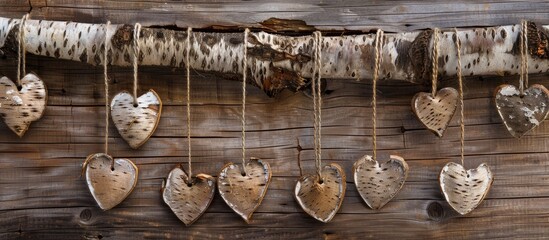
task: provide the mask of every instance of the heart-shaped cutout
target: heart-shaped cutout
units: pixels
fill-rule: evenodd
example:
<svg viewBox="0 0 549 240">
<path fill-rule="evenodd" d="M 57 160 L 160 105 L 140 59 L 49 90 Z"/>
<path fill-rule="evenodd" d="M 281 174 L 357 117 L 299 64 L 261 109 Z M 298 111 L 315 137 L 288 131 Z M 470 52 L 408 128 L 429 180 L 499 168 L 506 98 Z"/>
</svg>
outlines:
<svg viewBox="0 0 549 240">
<path fill-rule="evenodd" d="M 434 98 L 431 93 L 420 92 L 415 95 L 412 100 L 412 109 L 419 120 L 426 128 L 433 132 L 438 136 L 441 137 L 449 124 L 456 110 L 459 97 L 459 93 L 453 88 L 448 87 L 441 89 L 437 92 Z"/>
<path fill-rule="evenodd" d="M 488 193 L 490 189 L 493 179 L 492 173 L 487 164 L 484 163 L 480 165 L 475 169 L 465 170 L 463 166 L 456 163 L 451 162 L 446 164 L 442 170 L 439 179 L 441 188 L 446 200 L 452 208 L 462 215 L 464 215 L 475 209 L 483 200 Z"/>
<path fill-rule="evenodd" d="M 394 155 L 391 155 L 388 160 L 380 163 L 372 158 L 372 156 L 366 155 L 354 163 L 353 170 L 355 184 L 360 195 L 369 207 L 373 209 L 380 209 L 394 197 L 401 189 L 407 177 L 408 169 L 408 165 L 402 157 Z"/>
<path fill-rule="evenodd" d="M 344 198 L 346 189 L 346 177 L 344 172 L 339 165 L 332 163 L 323 167 L 321 174 L 322 174 L 322 183 L 317 174 L 303 176 L 297 182 L 294 193 L 297 201 L 304 211 L 315 219 L 325 223 L 330 222 L 340 208 Z"/>
<path fill-rule="evenodd" d="M 108 210 L 116 206 L 129 196 L 136 185 L 138 177 L 138 168 L 133 162 L 127 159 L 113 159 L 111 156 L 104 153 L 97 153 L 88 156 L 83 166 L 88 187 L 95 200 L 101 209 Z"/>
<path fill-rule="evenodd" d="M 37 76 L 34 74 L 30 73 L 21 79 L 21 90 L 10 80 L 6 77 L 0 78 L 0 115 L 9 128 L 20 137 L 22 137 L 28 129 L 31 123 L 41 118 L 45 109 L 47 101 L 47 90 L 43 81 Z"/>
<path fill-rule="evenodd" d="M 206 210 L 209 206 L 214 197 L 215 191 L 215 178 L 209 175 L 203 174 L 197 174 L 196 177 L 192 178 L 191 183 L 187 182 L 188 175 L 179 166 L 170 172 L 163 188 L 163 200 L 183 223 L 188 226 L 195 222 Z"/>
<path fill-rule="evenodd" d="M 229 207 L 230 207 L 248 223 L 250 220 L 254 212 L 260 205 L 267 191 L 271 178 L 271 169 L 269 164 L 259 159 L 251 158 L 246 164 L 246 175 L 241 168 L 242 164 L 229 163 L 223 167 L 218 178 L 218 189 L 220 194 Z"/>
<path fill-rule="evenodd" d="M 511 135 L 517 138 L 519 138 L 539 125 L 547 116 L 549 112 L 549 91 L 543 86 L 538 84 L 534 84 L 524 91 L 524 95 L 521 96 L 519 89 L 512 85 L 504 84 L 497 88 L 495 96 L 495 103 L 499 114 L 504 124 Z"/>
<path fill-rule="evenodd" d="M 162 107 L 162 102 L 156 92 L 151 89 L 146 93 L 137 98 L 137 106 L 134 106 L 134 98 L 130 93 L 123 91 L 114 96 L 111 103 L 111 115 L 114 123 L 119 133 L 122 137 L 133 149 L 137 149 L 147 141 L 154 132 L 158 125 L 160 119 Z"/>
</svg>

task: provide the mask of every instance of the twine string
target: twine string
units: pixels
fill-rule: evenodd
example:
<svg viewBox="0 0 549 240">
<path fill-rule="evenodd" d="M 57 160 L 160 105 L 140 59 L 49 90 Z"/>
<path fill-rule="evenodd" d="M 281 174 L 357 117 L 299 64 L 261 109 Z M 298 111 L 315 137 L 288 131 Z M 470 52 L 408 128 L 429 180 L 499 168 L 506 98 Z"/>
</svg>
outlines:
<svg viewBox="0 0 549 240">
<path fill-rule="evenodd" d="M 321 118 L 322 100 L 321 77 L 321 71 L 322 65 L 321 56 L 322 38 L 322 34 L 320 31 L 316 31 L 313 36 L 314 44 L 314 54 L 313 75 L 311 85 L 312 85 L 314 122 L 314 143 L 315 163 L 318 177 L 320 182 L 322 183 L 322 167 L 321 158 L 322 154 L 321 149 Z"/>
<path fill-rule="evenodd" d="M 437 91 L 438 75 L 438 63 L 439 45 L 438 47 L 439 39 L 439 35 L 440 31 L 438 28 L 434 28 L 433 37 L 432 58 L 432 96 L 435 97 Z"/>
<path fill-rule="evenodd" d="M 318 177 L 322 180 L 321 172 L 318 159 L 317 148 L 317 106 L 316 83 L 316 78 L 318 70 L 317 58 L 318 56 L 317 50 L 318 40 L 318 32 L 313 32 L 313 52 L 314 50 L 313 56 L 314 60 L 313 65 L 313 75 L 311 79 L 311 87 L 313 99 L 313 143 L 314 149 L 315 165 Z"/>
<path fill-rule="evenodd" d="M 460 107 L 460 133 L 461 155 L 461 165 L 464 166 L 464 151 L 465 133 L 464 114 L 463 85 L 462 75 L 461 54 L 461 42 L 458 35 L 458 31 L 455 27 L 454 30 L 456 38 L 455 45 L 457 53 L 457 74 L 459 87 Z"/>
<path fill-rule="evenodd" d="M 372 107 L 373 111 L 372 116 L 372 127 L 373 157 L 374 160 L 377 161 L 377 135 L 376 131 L 377 119 L 377 82 L 379 75 L 383 47 L 384 33 L 382 29 L 378 29 L 376 33 L 375 44 L 375 61 L 373 77 L 372 82 Z"/>
<path fill-rule="evenodd" d="M 134 73 L 133 75 L 134 79 L 133 84 L 133 88 L 134 106 L 137 106 L 138 102 L 137 100 L 138 96 L 137 97 L 138 83 L 138 64 L 140 52 L 140 48 L 139 41 L 141 29 L 141 25 L 140 23 L 136 23 L 134 27 L 133 37 L 134 43 L 134 56 L 133 63 Z"/>
<path fill-rule="evenodd" d="M 108 30 L 110 26 L 111 23 L 112 22 L 108 21 L 105 26 L 105 35 L 103 63 L 104 72 L 105 102 L 105 137 L 104 150 L 105 154 L 108 154 L 108 148 L 109 128 L 109 91 L 108 64 L 108 55 L 110 48 L 108 38 Z"/>
<path fill-rule="evenodd" d="M 528 42 L 527 38 L 528 30 L 527 23 L 526 19 L 521 21 L 521 26 L 522 30 L 520 36 L 520 42 L 521 64 L 520 75 L 519 86 L 520 94 L 524 96 L 524 89 L 528 87 L 528 52 L 527 54 L 528 46 Z"/>
<path fill-rule="evenodd" d="M 246 92 L 247 78 L 247 73 L 248 63 L 247 54 L 248 36 L 250 31 L 247 27 L 244 32 L 243 55 L 242 81 L 242 110 L 241 114 L 242 134 L 241 140 L 242 154 L 242 170 L 244 175 L 247 175 L 246 166 L 246 113 L 245 115 L 246 109 L 246 98 L 247 90 Z"/>
<path fill-rule="evenodd" d="M 322 35 L 322 32 L 318 32 L 317 39 L 316 51 L 317 55 L 316 60 L 317 70 L 318 72 L 316 84 L 317 88 L 316 95 L 317 93 L 317 123 L 318 131 L 317 135 L 318 157 L 319 164 L 318 162 L 319 167 L 321 167 L 321 159 L 322 153 L 321 140 L 322 136 L 321 132 L 322 124 L 322 113 L 321 115 L 322 107 L 322 102 L 321 79 L 321 70 L 322 66 L 321 59 Z"/>
<path fill-rule="evenodd" d="M 186 87 L 187 99 L 186 103 L 187 123 L 187 132 L 188 152 L 188 171 L 187 182 L 190 183 L 192 178 L 192 165 L 191 142 L 191 124 L 190 93 L 190 58 L 191 40 L 192 28 L 189 27 L 187 30 L 187 37 L 186 42 L 187 44 L 185 56 L 186 64 Z"/>
<path fill-rule="evenodd" d="M 26 75 L 26 48 L 25 39 L 24 41 L 25 36 L 24 32 L 25 32 L 26 21 L 28 18 L 29 14 L 25 14 L 20 20 L 18 36 L 18 59 L 17 78 L 17 82 L 18 86 L 22 86 L 21 77 L 22 75 Z"/>
</svg>

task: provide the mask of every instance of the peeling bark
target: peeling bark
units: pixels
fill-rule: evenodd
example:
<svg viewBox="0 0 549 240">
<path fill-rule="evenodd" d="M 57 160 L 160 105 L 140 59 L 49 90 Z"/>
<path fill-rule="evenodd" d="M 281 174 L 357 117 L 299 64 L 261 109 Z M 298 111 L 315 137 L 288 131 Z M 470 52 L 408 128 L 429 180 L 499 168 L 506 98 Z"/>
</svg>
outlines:
<svg viewBox="0 0 549 240">
<path fill-rule="evenodd" d="M 271 97 L 284 89 L 297 91 L 307 87 L 313 71 L 312 56 L 312 36 L 286 36 L 262 32 L 254 32 L 249 35 L 248 48 L 249 83 L 259 87 Z M 67 22 L 28 20 L 25 29 L 27 52 L 37 55 L 84 62 L 95 65 L 102 65 L 105 34 L 104 25 Z M 520 62 L 517 39 L 520 31 L 519 25 L 471 29 L 459 31 L 458 36 L 462 43 L 463 76 L 482 75 L 503 75 L 518 74 Z M 418 83 L 430 83 L 430 71 L 431 29 L 419 32 L 388 34 L 383 49 L 383 63 L 381 67 L 381 78 L 400 80 Z M 372 78 L 373 69 L 373 34 L 334 36 L 324 37 L 322 46 L 323 78 L 340 79 Z M 195 32 L 192 38 L 191 60 L 190 64 L 193 69 L 225 74 L 233 78 L 242 71 L 243 33 L 225 33 Z M 155 28 L 142 28 L 140 43 L 142 47 L 139 61 L 141 65 L 150 65 L 180 67 L 185 65 L 184 60 L 186 32 Z M 530 56 L 529 73 L 541 73 L 549 70 L 548 25 L 538 29 L 534 22 L 529 22 L 529 52 Z M 113 47 L 109 59 L 111 64 L 121 66 L 131 66 L 132 57 L 133 25 L 111 25 L 107 33 Z M 455 37 L 453 31 L 442 32 L 440 40 L 439 76 L 454 76 L 456 72 L 456 52 L 454 45 Z M 16 36 L 18 29 L 19 19 L 0 18 L 0 50 L 7 54 L 15 55 L 17 47 Z M 308 31 L 313 28 L 297 21 Z M 276 22 L 275 18 L 265 24 Z"/>
</svg>

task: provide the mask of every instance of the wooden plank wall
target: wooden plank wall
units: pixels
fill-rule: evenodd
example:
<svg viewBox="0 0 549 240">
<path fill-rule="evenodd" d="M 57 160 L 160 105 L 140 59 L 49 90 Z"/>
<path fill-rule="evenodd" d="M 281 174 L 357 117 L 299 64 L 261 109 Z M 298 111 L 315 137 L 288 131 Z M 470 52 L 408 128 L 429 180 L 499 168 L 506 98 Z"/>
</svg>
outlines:
<svg viewBox="0 0 549 240">
<path fill-rule="evenodd" d="M 393 81 L 381 82 L 379 88 L 378 145 L 382 154 L 399 154 L 411 165 L 408 180 L 398 196 L 380 211 L 370 210 L 361 200 L 350 177 L 353 162 L 364 154 L 371 153 L 371 85 L 366 81 L 328 81 L 329 94 L 324 97 L 323 126 L 323 151 L 325 162 L 335 162 L 343 166 L 348 176 L 348 189 L 342 208 L 331 223 L 323 224 L 303 213 L 293 198 L 293 190 L 300 173 L 297 160 L 301 159 L 304 173 L 315 171 L 312 144 L 312 100 L 303 94 L 285 92 L 273 100 L 257 89 L 248 88 L 248 153 L 268 161 L 273 168 L 273 179 L 264 201 L 248 225 L 229 209 L 218 195 L 206 213 L 191 227 L 185 227 L 162 201 L 160 191 L 162 181 L 173 167 L 186 159 L 184 70 L 167 68 L 140 68 L 140 90 L 152 88 L 163 98 L 164 110 L 159 127 L 150 141 L 138 150 L 132 150 L 111 127 L 110 149 L 113 156 L 131 158 L 140 168 L 139 182 L 132 195 L 115 209 L 105 212 L 97 208 L 80 175 L 80 165 L 88 154 L 102 151 L 104 121 L 102 69 L 79 63 L 28 56 L 28 70 L 36 72 L 47 84 L 49 92 L 48 106 L 43 118 L 33 126 L 21 140 L 5 126 L 0 124 L 0 239 L 190 239 L 223 238 L 258 239 L 447 238 L 543 238 L 549 233 L 549 162 L 547 147 L 549 143 L 549 125 L 545 123 L 520 140 L 511 137 L 501 123 L 492 99 L 494 89 L 501 83 L 518 83 L 518 77 L 478 77 L 465 79 L 466 166 L 472 168 L 483 162 L 488 163 L 496 176 L 489 196 L 478 209 L 466 216 L 459 216 L 448 206 L 440 192 L 437 177 L 442 166 L 450 161 L 459 161 L 459 125 L 456 117 L 441 140 L 423 128 L 410 111 L 410 99 L 417 91 L 429 91 L 429 87 Z M 300 19 L 324 29 L 364 29 L 381 26 L 390 31 L 405 31 L 436 26 L 441 27 L 514 24 L 523 17 L 549 24 L 548 3 L 494 1 L 482 4 L 456 1 L 449 3 L 399 1 L 389 2 L 336 1 L 324 3 L 310 1 L 263 3 L 256 1 L 199 2 L 125 1 L 0 0 L 0 16 L 17 18 L 31 9 L 33 19 L 68 20 L 86 22 L 104 22 L 107 17 L 115 23 L 145 22 L 149 24 L 205 27 L 211 25 L 247 25 L 273 17 Z M 193 157 L 195 171 L 215 175 L 226 162 L 240 160 L 240 84 L 193 71 L 192 80 Z M 131 88 L 132 68 L 113 67 L 110 71 L 112 93 Z M 16 59 L 0 59 L 0 74 L 15 79 Z M 530 83 L 549 84 L 546 73 L 530 77 Z M 456 79 L 445 79 L 441 85 L 457 87 Z"/>
</svg>

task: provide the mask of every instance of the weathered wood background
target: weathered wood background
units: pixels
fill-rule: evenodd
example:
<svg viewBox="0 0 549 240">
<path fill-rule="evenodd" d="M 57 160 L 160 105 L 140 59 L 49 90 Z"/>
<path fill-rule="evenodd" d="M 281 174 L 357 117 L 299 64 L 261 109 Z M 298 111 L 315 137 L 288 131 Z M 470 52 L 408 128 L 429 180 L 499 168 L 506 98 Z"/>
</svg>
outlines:
<svg viewBox="0 0 549 240">
<path fill-rule="evenodd" d="M 417 91 L 429 91 L 428 87 L 393 81 L 383 82 L 379 89 L 378 146 L 383 154 L 399 154 L 410 164 L 410 175 L 401 193 L 380 211 L 372 211 L 362 201 L 351 180 L 351 168 L 354 161 L 371 150 L 371 86 L 368 81 L 328 81 L 328 94 L 324 97 L 323 126 L 323 151 L 325 162 L 337 162 L 343 166 L 348 176 L 347 196 L 339 213 L 328 225 L 318 222 L 304 213 L 293 199 L 293 190 L 300 173 L 297 161 L 301 159 L 304 173 L 314 172 L 312 141 L 312 100 L 303 94 L 284 92 L 273 100 L 258 89 L 250 87 L 248 98 L 248 154 L 267 160 L 273 168 L 273 179 L 265 199 L 249 226 L 228 208 L 218 194 L 207 212 L 191 227 L 185 227 L 162 201 L 160 190 L 162 181 L 176 164 L 186 160 L 184 70 L 158 67 L 140 68 L 141 91 L 152 88 L 159 93 L 164 104 L 163 116 L 154 136 L 138 150 L 132 150 L 111 127 L 110 149 L 113 156 L 131 158 L 140 168 L 139 182 L 131 196 L 115 209 L 103 213 L 95 204 L 80 174 L 80 165 L 88 154 L 102 151 L 104 121 L 102 69 L 80 63 L 28 56 L 28 70 L 36 72 L 47 84 L 49 92 L 48 106 L 43 118 L 33 125 L 21 140 L 5 126 L 0 124 L 0 239 L 112 239 L 207 238 L 278 239 L 311 238 L 317 239 L 378 238 L 545 238 L 549 232 L 549 163 L 548 159 L 549 127 L 546 123 L 518 141 L 507 133 L 495 109 L 492 97 L 495 88 L 504 82 L 517 83 L 519 77 L 474 77 L 465 80 L 466 166 L 472 168 L 484 161 L 491 166 L 496 177 L 491 192 L 478 209 L 466 216 L 459 216 L 445 202 L 438 186 L 438 173 L 447 161 L 459 161 L 459 129 L 456 117 L 442 139 L 424 129 L 410 111 L 410 99 Z M 407 31 L 432 27 L 466 27 L 517 24 L 523 17 L 544 24 L 549 23 L 549 2 L 491 1 L 476 3 L 455 1 L 450 3 L 399 1 L 366 3 L 362 1 L 294 2 L 227 1 L 221 4 L 206 1 L 190 2 L 138 1 L 0 0 L 0 16 L 17 18 L 30 11 L 33 19 L 63 20 L 102 23 L 108 19 L 116 23 L 133 23 L 137 21 L 149 25 L 205 28 L 214 25 L 252 26 L 271 17 L 305 20 L 308 24 L 327 30 L 359 30 L 381 27 L 388 31 Z M 193 71 L 192 104 L 194 171 L 215 175 L 226 162 L 240 160 L 240 84 Z M 110 71 L 112 94 L 131 87 L 132 72 L 130 68 L 113 67 Z M 16 59 L 0 59 L 0 74 L 15 79 Z M 531 75 L 531 83 L 549 84 L 547 74 Z M 440 84 L 457 87 L 456 79 L 447 79 Z"/>
</svg>

